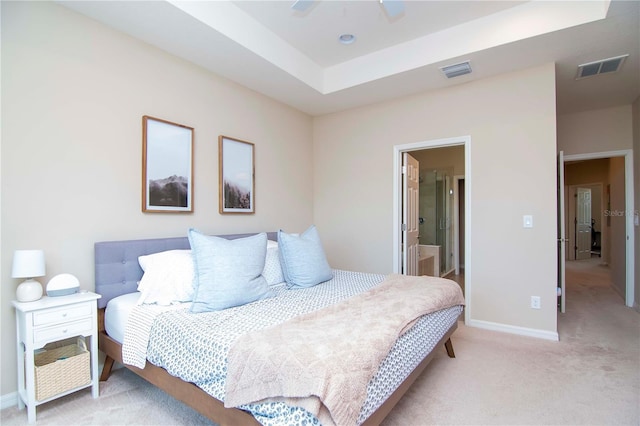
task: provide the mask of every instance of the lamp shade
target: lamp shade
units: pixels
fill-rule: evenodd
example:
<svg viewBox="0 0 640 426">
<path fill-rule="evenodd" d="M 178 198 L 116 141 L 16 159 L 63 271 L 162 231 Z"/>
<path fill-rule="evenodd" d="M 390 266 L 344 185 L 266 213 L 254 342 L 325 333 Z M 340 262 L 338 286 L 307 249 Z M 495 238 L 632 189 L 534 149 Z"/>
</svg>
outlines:
<svg viewBox="0 0 640 426">
<path fill-rule="evenodd" d="M 12 269 L 12 278 L 31 278 L 44 276 L 46 274 L 45 269 L 45 259 L 43 250 L 16 250 L 14 253 Z"/>
</svg>

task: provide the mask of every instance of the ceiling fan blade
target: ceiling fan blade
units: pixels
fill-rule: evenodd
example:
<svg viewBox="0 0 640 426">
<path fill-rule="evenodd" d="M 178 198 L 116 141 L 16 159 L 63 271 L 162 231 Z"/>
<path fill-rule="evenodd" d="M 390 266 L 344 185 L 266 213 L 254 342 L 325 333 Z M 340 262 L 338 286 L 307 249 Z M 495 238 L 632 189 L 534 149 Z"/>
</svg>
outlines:
<svg viewBox="0 0 640 426">
<path fill-rule="evenodd" d="M 384 8 L 389 17 L 393 18 L 403 13 L 404 11 L 404 4 L 402 0 L 380 0 L 380 2 Z"/>
<path fill-rule="evenodd" d="M 305 11 L 313 4 L 314 0 L 296 0 L 291 7 L 292 9 L 303 12 Z"/>
</svg>

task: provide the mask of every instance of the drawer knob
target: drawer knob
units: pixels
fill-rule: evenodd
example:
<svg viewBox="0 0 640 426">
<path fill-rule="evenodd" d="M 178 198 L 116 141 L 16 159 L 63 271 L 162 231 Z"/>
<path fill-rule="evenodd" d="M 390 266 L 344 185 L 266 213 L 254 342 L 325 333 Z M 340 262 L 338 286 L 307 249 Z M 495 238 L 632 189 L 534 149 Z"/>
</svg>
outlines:
<svg viewBox="0 0 640 426">
<path fill-rule="evenodd" d="M 65 329 L 61 331 L 64 333 L 65 335 L 68 331 L 68 329 Z"/>
<path fill-rule="evenodd" d="M 62 314 L 62 317 L 66 317 L 67 315 L 66 311 L 65 313 Z"/>
</svg>

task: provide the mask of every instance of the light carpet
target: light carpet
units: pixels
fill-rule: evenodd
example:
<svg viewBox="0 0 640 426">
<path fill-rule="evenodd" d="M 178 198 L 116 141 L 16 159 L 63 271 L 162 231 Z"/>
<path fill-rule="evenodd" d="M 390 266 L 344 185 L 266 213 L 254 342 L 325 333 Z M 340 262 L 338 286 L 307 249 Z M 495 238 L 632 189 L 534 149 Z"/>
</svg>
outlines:
<svg viewBox="0 0 640 426">
<path fill-rule="evenodd" d="M 429 366 L 385 420 L 383 426 L 421 425 L 640 425 L 640 313 L 624 306 L 622 297 L 612 289 L 607 268 L 597 259 L 567 263 L 567 313 L 558 315 L 559 342 L 549 341 L 467 327 L 461 322 L 452 339 L 457 358 L 449 359 L 443 347 Z M 100 384 L 101 396 L 94 401 L 88 389 L 37 407 L 37 425 L 190 425 L 211 424 L 207 419 L 126 370 L 115 370 L 110 380 Z M 13 407 L 1 411 L 1 425 L 26 425 L 26 412 Z"/>
</svg>

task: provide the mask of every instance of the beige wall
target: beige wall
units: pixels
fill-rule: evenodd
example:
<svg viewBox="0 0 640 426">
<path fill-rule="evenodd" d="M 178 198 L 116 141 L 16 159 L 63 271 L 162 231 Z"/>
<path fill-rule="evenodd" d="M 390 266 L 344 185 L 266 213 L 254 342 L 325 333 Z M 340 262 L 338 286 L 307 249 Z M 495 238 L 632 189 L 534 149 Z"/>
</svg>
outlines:
<svg viewBox="0 0 640 426">
<path fill-rule="evenodd" d="M 625 162 L 624 157 L 614 157 L 610 159 L 609 173 L 610 193 L 610 211 L 615 213 L 606 221 L 610 235 L 609 241 L 610 247 L 610 254 L 608 258 L 610 264 L 611 276 L 613 284 L 613 288 L 618 292 L 624 301 L 626 297 L 626 221 L 625 190 Z"/>
<path fill-rule="evenodd" d="M 558 116 L 557 126 L 558 130 L 558 149 L 564 151 L 564 155 L 582 154 L 631 149 L 633 145 L 631 119 L 631 105 L 621 106 Z"/>
<path fill-rule="evenodd" d="M 411 152 L 412 156 L 419 161 L 421 171 L 427 168 L 447 168 L 451 167 L 454 175 L 464 175 L 465 170 L 464 165 L 465 158 L 464 151 L 464 146 L 453 146 L 453 147 L 429 149 Z"/>
<path fill-rule="evenodd" d="M 634 214 L 640 214 L 640 97 L 638 97 L 632 107 L 633 148 L 634 152 Z M 634 292 L 635 306 L 636 310 L 640 311 L 640 261 L 635 260 L 635 287 Z M 640 226 L 634 226 L 634 238 L 636 258 L 640 257 Z"/>
<path fill-rule="evenodd" d="M 45 283 L 56 274 L 67 272 L 79 277 L 83 289 L 93 289 L 93 242 L 103 240 L 186 235 L 188 227 L 197 227 L 208 233 L 248 232 L 283 228 L 300 230 L 312 223 L 312 118 L 306 115 L 88 19 L 51 2 L 2 2 L 2 124 L 1 169 L 2 173 L 1 316 L 2 377 L 0 395 L 16 391 L 15 324 L 11 303 L 18 281 L 9 277 L 14 249 L 39 248 L 46 250 L 47 275 L 40 280 Z M 145 214 L 141 212 L 141 117 L 145 114 L 195 127 L 194 164 L 194 214 Z M 221 134 L 253 142 L 256 155 L 256 215 L 223 215 L 218 214 L 217 137 Z"/>
<path fill-rule="evenodd" d="M 472 320 L 481 325 L 497 324 L 556 333 L 556 157 L 555 96 L 554 64 L 543 66 L 457 86 L 444 90 L 409 97 L 317 118 L 314 122 L 314 219 L 322 234 L 330 261 L 335 267 L 385 273 L 392 271 L 393 181 L 393 146 L 466 135 L 471 137 L 471 164 L 467 186 L 471 192 L 470 215 L 471 259 L 467 259 L 469 308 Z M 529 307 L 531 295 L 542 296 L 542 310 L 534 310 Z M 523 229 L 522 222 L 524 214 L 533 214 L 535 229 Z"/>
<path fill-rule="evenodd" d="M 565 163 L 565 185 L 575 185 L 601 182 L 605 183 L 608 181 L 609 173 L 609 159 L 594 159 L 594 160 L 571 162 Z"/>
</svg>

